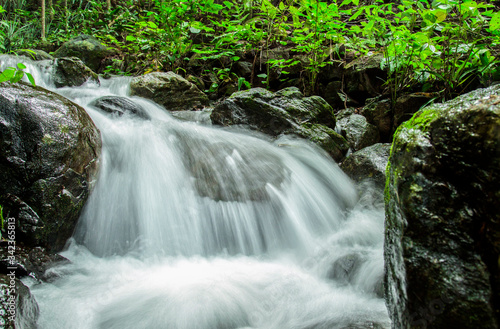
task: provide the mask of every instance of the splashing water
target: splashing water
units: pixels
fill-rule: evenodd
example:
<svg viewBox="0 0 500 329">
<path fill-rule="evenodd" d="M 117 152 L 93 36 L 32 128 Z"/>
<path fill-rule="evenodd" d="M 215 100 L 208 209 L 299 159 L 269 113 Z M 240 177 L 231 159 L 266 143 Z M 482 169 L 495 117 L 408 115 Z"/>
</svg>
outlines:
<svg viewBox="0 0 500 329">
<path fill-rule="evenodd" d="M 101 131 L 103 142 L 100 174 L 67 250 L 62 253 L 71 263 L 49 269 L 58 279 L 51 283 L 28 282 L 41 310 L 39 328 L 112 329 L 173 328 L 184 329 L 373 328 L 390 328 L 384 301 L 380 296 L 383 273 L 383 206 L 371 197 L 379 192 L 365 187 L 360 199 L 355 187 L 330 158 L 310 143 L 292 138 L 283 138 L 273 142 L 262 136 L 240 130 L 224 130 L 176 119 L 157 105 L 138 97 L 128 98 L 129 78 L 116 78 L 102 81 L 101 86 L 87 85 L 81 87 L 55 89 L 51 82 L 49 66 L 26 60 L 28 68 L 40 85 L 64 95 L 85 108 Z M 147 113 L 148 120 L 128 114 L 118 116 L 103 112 L 91 105 L 96 98 L 112 95 L 126 97 Z M 1 66 L 15 66 L 16 58 L 0 56 Z"/>
</svg>

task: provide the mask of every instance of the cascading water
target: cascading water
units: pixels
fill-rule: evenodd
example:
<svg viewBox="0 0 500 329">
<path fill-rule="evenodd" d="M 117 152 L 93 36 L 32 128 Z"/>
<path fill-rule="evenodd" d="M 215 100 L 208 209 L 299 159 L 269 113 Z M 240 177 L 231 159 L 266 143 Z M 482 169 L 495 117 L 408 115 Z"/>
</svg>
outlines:
<svg viewBox="0 0 500 329">
<path fill-rule="evenodd" d="M 38 84 L 66 96 L 85 108 L 101 131 L 103 142 L 100 174 L 68 249 L 62 253 L 71 263 L 50 269 L 59 278 L 51 283 L 28 282 L 41 310 L 39 328 L 112 329 L 170 328 L 187 329 L 284 328 L 384 328 L 390 326 L 384 302 L 380 295 L 383 272 L 383 206 L 371 197 L 376 191 L 364 187 L 362 197 L 333 161 L 312 145 L 301 140 L 285 138 L 272 142 L 265 137 L 244 131 L 230 131 L 177 120 L 157 105 L 140 98 L 126 98 L 145 111 L 143 118 L 128 114 L 120 116 L 102 112 L 91 105 L 96 98 L 113 95 L 127 97 L 128 78 L 116 78 L 103 81 L 101 86 L 89 85 L 76 88 L 54 88 L 44 72 L 35 63 L 27 63 Z M 14 58 L 0 57 L 1 65 L 12 66 Z"/>
</svg>

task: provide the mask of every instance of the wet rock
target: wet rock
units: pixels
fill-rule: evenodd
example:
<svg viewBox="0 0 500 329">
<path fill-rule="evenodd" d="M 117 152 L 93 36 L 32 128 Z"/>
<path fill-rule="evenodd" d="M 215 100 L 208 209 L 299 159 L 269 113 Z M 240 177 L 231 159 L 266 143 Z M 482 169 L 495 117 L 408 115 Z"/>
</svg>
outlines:
<svg viewBox="0 0 500 329">
<path fill-rule="evenodd" d="M 116 96 L 103 96 L 93 101 L 90 105 L 100 109 L 108 113 L 115 114 L 121 116 L 127 113 L 130 115 L 139 117 L 143 119 L 151 119 L 148 113 L 139 105 L 134 102 L 130 99 L 126 97 Z"/>
<path fill-rule="evenodd" d="M 330 105 L 323 99 L 317 96 L 305 97 L 296 87 L 289 87 L 274 93 L 262 88 L 255 88 L 248 90 L 234 93 L 231 97 L 217 104 L 214 108 L 211 117 L 213 123 L 226 126 L 237 125 L 244 125 L 251 129 L 256 130 L 275 137 L 284 134 L 294 134 L 312 141 L 318 144 L 328 152 L 338 161 L 343 158 L 348 149 L 348 145 L 344 138 L 333 130 L 336 122 Z"/>
<path fill-rule="evenodd" d="M 89 193 L 90 186 L 97 172 L 97 159 L 100 153 L 100 134 L 85 110 L 61 96 L 39 87 L 35 87 L 23 83 L 9 84 L 0 84 L 0 170 L 3 174 L 0 178 L 0 198 L 6 202 L 4 209 L 4 218 L 14 218 L 16 227 L 16 239 L 29 245 L 40 245 L 52 250 L 60 250 L 72 233 L 82 207 Z"/>
<path fill-rule="evenodd" d="M 54 83 L 57 88 L 64 87 L 71 87 L 80 86 L 87 82 L 91 82 L 99 84 L 99 79 L 97 75 L 79 59 L 75 57 L 69 58 L 59 58 L 54 60 L 54 64 L 53 79 Z"/>
<path fill-rule="evenodd" d="M 380 143 L 365 148 L 361 150 L 351 154 L 341 163 L 341 167 L 346 174 L 352 179 L 357 182 L 360 182 L 366 180 L 372 180 L 380 187 L 384 187 L 386 180 L 386 168 L 388 161 L 390 149 L 390 143 Z"/>
<path fill-rule="evenodd" d="M 361 114 L 366 118 L 368 123 L 375 125 L 379 131 L 382 142 L 390 142 L 392 139 L 392 116 L 391 105 L 390 100 L 378 100 L 374 99 L 370 101 L 367 101 L 367 105 L 361 110 Z"/>
<path fill-rule="evenodd" d="M 9 329 L 19 328 L 28 329 L 36 329 L 37 327 L 36 323 L 39 316 L 39 308 L 35 299 L 31 294 L 30 289 L 14 276 L 11 276 L 0 274 L 0 287 L 1 291 L 0 298 L 0 323 L 3 325 L 2 328 Z"/>
<path fill-rule="evenodd" d="M 357 270 L 360 266 L 363 261 L 362 257 L 357 253 L 352 253 L 339 258 L 334 263 L 329 271 L 327 275 L 328 278 L 337 282 L 341 284 L 346 284 L 351 283 L 353 278 L 355 275 Z"/>
<path fill-rule="evenodd" d="M 142 76 L 136 77 L 131 81 L 130 88 L 130 94 L 150 99 L 159 104 L 172 111 L 179 110 L 189 110 L 202 107 L 208 104 L 208 97 L 192 83 L 180 76 L 172 72 L 153 72 Z"/>
<path fill-rule="evenodd" d="M 367 122 L 366 118 L 361 115 L 357 114 L 353 114 L 349 116 L 342 119 L 337 122 L 337 126 L 340 128 L 341 134 L 345 137 L 351 148 L 355 151 L 362 149 L 366 147 L 374 144 L 378 142 L 380 138 L 379 133 L 377 127 Z"/>
<path fill-rule="evenodd" d="M 195 136 L 182 135 L 182 142 L 185 143 L 184 164 L 190 171 L 194 179 L 194 185 L 199 195 L 218 201 L 238 201 L 243 202 L 251 200 L 260 201 L 269 199 L 268 185 L 279 187 L 289 174 L 277 156 L 256 146 L 248 146 L 244 149 L 235 149 L 230 145 L 222 143 L 215 143 L 204 140 L 200 140 Z M 227 173 L 221 176 L 220 172 Z M 243 180 L 246 184 L 240 184 Z M 201 153 L 204 157 L 200 158 Z"/>
<path fill-rule="evenodd" d="M 437 94 L 433 93 L 424 93 L 420 92 L 401 96 L 396 100 L 394 111 L 394 130 L 402 123 L 410 119 L 420 108 L 428 103 L 433 99 L 437 97 Z"/>
<path fill-rule="evenodd" d="M 417 112 L 411 120 L 402 124 L 396 133 L 391 151 L 385 197 L 386 206 L 385 271 L 386 303 L 395 328 L 499 328 L 500 276 L 498 259 L 500 255 L 500 165 L 500 85 L 466 94 L 446 103 L 431 106 Z"/>
<path fill-rule="evenodd" d="M 42 50 L 36 49 L 32 49 L 26 50 L 28 49 L 21 49 L 23 50 L 18 50 L 14 52 L 19 56 L 26 56 L 26 57 L 36 61 L 43 60 L 53 60 L 54 58 L 53 56 Z"/>
<path fill-rule="evenodd" d="M 387 73 L 380 68 L 383 58 L 383 54 L 377 54 L 360 57 L 351 62 L 344 67 L 345 77 L 344 76 L 345 86 L 344 91 L 351 98 L 362 104 L 367 98 L 374 97 L 382 94 L 384 81 L 386 81 Z"/>
<path fill-rule="evenodd" d="M 94 37 L 83 34 L 64 43 L 54 54 L 55 58 L 68 57 L 79 57 L 92 71 L 97 72 L 104 68 L 101 65 L 105 58 L 113 55 L 114 51 L 107 47 Z"/>
</svg>

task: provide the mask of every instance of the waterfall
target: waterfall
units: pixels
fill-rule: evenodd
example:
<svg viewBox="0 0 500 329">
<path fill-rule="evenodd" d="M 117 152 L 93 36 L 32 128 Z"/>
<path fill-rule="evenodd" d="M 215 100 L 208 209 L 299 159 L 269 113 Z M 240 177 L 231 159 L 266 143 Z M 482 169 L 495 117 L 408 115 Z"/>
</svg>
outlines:
<svg viewBox="0 0 500 329">
<path fill-rule="evenodd" d="M 390 326 L 384 302 L 380 295 L 383 272 L 383 206 L 376 198 L 377 191 L 369 187 L 357 188 L 325 153 L 310 143 L 296 138 L 284 137 L 274 141 L 265 136 L 242 130 L 229 130 L 177 119 L 159 106 L 149 101 L 128 95 L 129 78 L 104 79 L 100 86 L 90 84 L 79 87 L 57 89 L 52 85 L 48 65 L 26 60 L 27 70 L 33 74 L 38 84 L 59 93 L 84 107 L 101 131 L 103 144 L 99 177 L 79 221 L 74 237 L 62 254 L 72 262 L 49 269 L 57 280 L 50 283 L 38 283 L 25 279 L 40 306 L 39 328 L 112 329 L 171 328 L 175 329 L 298 328 L 368 328 L 375 325 L 383 329 Z M 121 116 L 106 113 L 93 106 L 95 99 L 104 96 L 123 97 L 146 112 L 143 117 L 127 113 Z M 0 65 L 12 67 L 16 58 L 0 56 Z"/>
</svg>

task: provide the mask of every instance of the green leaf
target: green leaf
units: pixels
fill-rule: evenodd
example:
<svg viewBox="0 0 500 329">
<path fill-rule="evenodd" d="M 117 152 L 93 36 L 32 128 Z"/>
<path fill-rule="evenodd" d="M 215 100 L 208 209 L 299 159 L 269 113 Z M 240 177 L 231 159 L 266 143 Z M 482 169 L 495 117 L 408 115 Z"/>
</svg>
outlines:
<svg viewBox="0 0 500 329">
<path fill-rule="evenodd" d="M 491 31 L 498 30 L 500 27 L 500 12 L 496 12 L 491 18 L 490 22 L 489 23 L 489 27 Z"/>
<path fill-rule="evenodd" d="M 8 81 L 11 79 L 9 78 L 2 73 L 0 75 L 0 83 L 7 81 Z"/>
<path fill-rule="evenodd" d="M 14 77 L 17 70 L 16 69 L 12 67 L 9 67 L 3 71 L 2 74 L 3 76 L 7 77 L 7 80 L 9 80 L 13 78 Z"/>
<path fill-rule="evenodd" d="M 228 1 L 224 1 L 223 3 L 225 4 L 227 8 L 231 9 L 233 5 L 232 3 Z"/>
<path fill-rule="evenodd" d="M 267 78 L 267 74 L 263 73 L 258 75 L 257 76 L 257 77 L 265 79 Z"/>
<path fill-rule="evenodd" d="M 279 4 L 279 8 L 282 12 L 285 8 L 285 6 L 283 2 L 280 2 Z"/>
<path fill-rule="evenodd" d="M 12 77 L 10 81 L 13 83 L 16 83 L 20 81 L 24 75 L 24 72 L 22 70 L 18 70 L 13 78 Z"/>
<path fill-rule="evenodd" d="M 26 69 L 26 66 L 24 64 L 20 63 L 18 63 L 17 66 L 20 70 Z"/>
<path fill-rule="evenodd" d="M 129 34 L 126 38 L 126 41 L 135 42 L 137 40 L 134 36 L 130 35 Z"/>
<path fill-rule="evenodd" d="M 33 74 L 31 74 L 28 72 L 25 73 L 28 79 L 33 86 L 36 86 L 35 80 L 34 79 L 32 75 Z"/>
<path fill-rule="evenodd" d="M 196 34 L 200 33 L 202 31 L 199 29 L 194 27 L 190 27 L 190 29 L 189 29 L 191 33 Z"/>
</svg>

